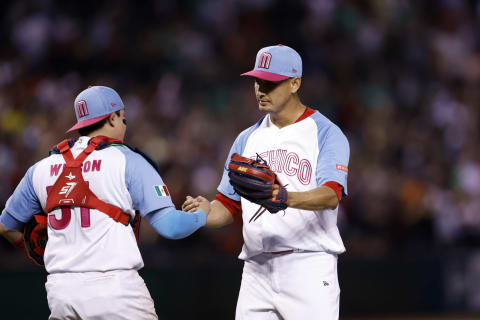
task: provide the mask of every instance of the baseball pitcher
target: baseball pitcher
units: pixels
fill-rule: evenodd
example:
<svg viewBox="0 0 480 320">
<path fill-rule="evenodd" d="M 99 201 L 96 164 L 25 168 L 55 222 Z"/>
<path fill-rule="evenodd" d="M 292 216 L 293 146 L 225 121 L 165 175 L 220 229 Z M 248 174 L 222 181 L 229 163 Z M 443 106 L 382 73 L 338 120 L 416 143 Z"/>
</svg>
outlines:
<svg viewBox="0 0 480 320">
<path fill-rule="evenodd" d="M 300 55 L 290 47 L 279 45 L 264 48 L 258 52 L 253 70 L 242 75 L 255 78 L 254 87 L 259 109 L 267 114 L 255 124 L 241 133 L 234 142 L 226 161 L 224 173 L 215 198 L 211 203 L 211 212 L 207 219 L 206 226 L 216 228 L 232 223 L 234 218 L 241 214 L 243 221 L 243 233 L 244 245 L 239 257 L 244 261 L 243 275 L 237 305 L 236 320 L 309 319 L 338 320 L 340 290 L 337 275 L 337 256 L 345 251 L 337 226 L 338 202 L 347 195 L 347 181 L 349 154 L 349 144 L 341 130 L 322 114 L 302 104 L 297 93 L 301 85 L 302 63 Z M 195 211 L 205 198 L 201 197 L 187 197 L 182 209 Z"/>
</svg>

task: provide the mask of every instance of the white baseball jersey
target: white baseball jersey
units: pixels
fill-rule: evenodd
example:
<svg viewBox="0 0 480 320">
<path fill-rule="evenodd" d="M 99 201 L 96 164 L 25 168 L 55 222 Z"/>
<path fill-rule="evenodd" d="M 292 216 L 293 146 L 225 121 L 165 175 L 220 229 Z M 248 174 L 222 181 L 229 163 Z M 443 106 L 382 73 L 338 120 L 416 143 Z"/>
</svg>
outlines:
<svg viewBox="0 0 480 320">
<path fill-rule="evenodd" d="M 228 168 L 228 163 L 232 154 L 236 153 L 255 160 L 257 154 L 263 158 L 277 175 L 282 185 L 286 185 L 287 191 L 307 191 L 320 186 L 329 181 L 336 182 L 343 186 L 343 195 L 347 195 L 347 176 L 349 156 L 349 145 L 347 139 L 338 127 L 317 111 L 309 109 L 307 118 L 282 128 L 275 126 L 268 115 L 251 127 L 243 131 L 237 138 L 230 151 L 225 168 Z M 312 251 L 321 251 L 336 254 L 343 253 L 345 249 L 337 227 L 337 218 L 338 208 L 331 210 L 313 211 L 289 208 L 276 214 L 265 213 L 256 221 L 247 223 L 260 206 L 241 197 L 244 245 L 239 258 L 244 260 L 261 253 L 297 249 Z M 235 201 L 241 201 L 229 182 L 228 173 L 225 169 L 218 191 Z"/>
<path fill-rule="evenodd" d="M 115 221 L 104 213 L 97 210 L 77 207 L 58 208 L 49 213 L 48 242 L 45 250 L 44 259 L 46 270 L 50 273 L 77 272 L 101 272 L 115 270 L 137 270 L 143 267 L 143 263 L 132 228 Z M 155 170 L 143 157 L 122 145 L 116 145 L 93 151 L 84 161 L 82 169 L 84 179 L 92 191 L 99 199 L 119 208 L 133 217 L 137 209 L 143 216 L 156 210 L 173 210 L 174 206 L 161 178 Z M 53 154 L 31 167 L 7 203 L 5 210 L 8 214 L 2 214 L 2 223 L 8 228 L 12 218 L 20 223 L 26 223 L 35 214 L 45 210 L 47 198 L 47 189 L 54 184 L 62 170 L 65 162 L 61 154 Z M 71 149 L 74 157 L 78 156 L 88 144 L 90 137 L 80 137 Z"/>
</svg>

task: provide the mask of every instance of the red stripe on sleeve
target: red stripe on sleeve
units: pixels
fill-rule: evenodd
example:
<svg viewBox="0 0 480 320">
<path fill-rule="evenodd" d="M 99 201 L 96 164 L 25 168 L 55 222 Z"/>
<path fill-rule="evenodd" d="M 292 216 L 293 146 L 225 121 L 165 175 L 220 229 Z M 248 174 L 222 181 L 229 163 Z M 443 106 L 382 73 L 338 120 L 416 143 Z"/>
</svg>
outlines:
<svg viewBox="0 0 480 320">
<path fill-rule="evenodd" d="M 227 197 L 221 193 L 220 192 L 215 196 L 214 200 L 216 200 L 222 203 L 230 212 L 234 218 L 239 214 L 242 212 L 241 206 L 241 202 L 239 201 L 235 201 Z"/>
<path fill-rule="evenodd" d="M 325 183 L 321 186 L 326 186 L 332 189 L 337 195 L 339 201 L 340 201 L 342 196 L 343 186 L 340 184 L 336 182 L 332 181 L 329 181 Z"/>
</svg>

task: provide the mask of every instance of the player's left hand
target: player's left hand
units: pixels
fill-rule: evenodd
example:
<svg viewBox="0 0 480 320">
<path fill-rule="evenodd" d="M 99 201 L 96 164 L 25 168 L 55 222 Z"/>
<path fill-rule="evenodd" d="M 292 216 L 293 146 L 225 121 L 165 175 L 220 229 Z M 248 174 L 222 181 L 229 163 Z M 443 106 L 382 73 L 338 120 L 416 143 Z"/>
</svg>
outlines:
<svg viewBox="0 0 480 320">
<path fill-rule="evenodd" d="M 278 184 L 274 184 L 272 190 L 272 200 L 275 200 L 281 189 L 279 185 Z"/>
<path fill-rule="evenodd" d="M 237 194 L 249 201 L 260 205 L 271 213 L 276 213 L 281 210 L 285 210 L 287 206 L 288 193 L 285 187 L 281 185 L 276 173 L 271 170 L 266 161 L 261 158 L 258 154 L 256 160 L 244 157 L 234 152 L 231 157 L 228 167 L 228 175 L 232 186 Z"/>
</svg>

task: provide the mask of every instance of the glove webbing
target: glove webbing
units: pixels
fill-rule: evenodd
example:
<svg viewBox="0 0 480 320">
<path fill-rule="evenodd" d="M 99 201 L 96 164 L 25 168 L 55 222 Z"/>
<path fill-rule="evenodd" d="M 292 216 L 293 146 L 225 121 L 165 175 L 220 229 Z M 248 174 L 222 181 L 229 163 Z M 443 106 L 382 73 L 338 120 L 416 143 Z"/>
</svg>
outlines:
<svg viewBox="0 0 480 320">
<path fill-rule="evenodd" d="M 253 221 L 251 220 L 255 221 L 268 209 L 264 208 L 266 207 L 260 206 L 256 212 L 251 218 L 249 221 L 249 223 Z"/>
</svg>

